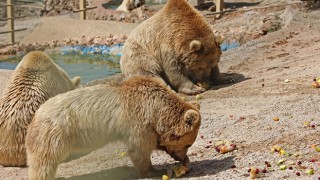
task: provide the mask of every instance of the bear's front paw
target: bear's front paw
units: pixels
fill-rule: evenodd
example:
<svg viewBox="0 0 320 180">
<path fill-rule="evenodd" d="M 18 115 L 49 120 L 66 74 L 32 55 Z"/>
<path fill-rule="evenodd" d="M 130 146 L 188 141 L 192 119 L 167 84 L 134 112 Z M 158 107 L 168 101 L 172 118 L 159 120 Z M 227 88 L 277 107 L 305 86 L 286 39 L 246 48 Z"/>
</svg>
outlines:
<svg viewBox="0 0 320 180">
<path fill-rule="evenodd" d="M 205 89 L 196 85 L 193 85 L 192 88 L 183 88 L 179 89 L 179 92 L 187 95 L 194 95 L 202 93 L 206 90 Z"/>
<path fill-rule="evenodd" d="M 218 79 L 220 80 L 215 80 L 210 83 L 212 85 L 219 85 L 230 84 L 236 82 L 236 79 L 232 77 L 224 77 L 222 78 Z"/>
</svg>

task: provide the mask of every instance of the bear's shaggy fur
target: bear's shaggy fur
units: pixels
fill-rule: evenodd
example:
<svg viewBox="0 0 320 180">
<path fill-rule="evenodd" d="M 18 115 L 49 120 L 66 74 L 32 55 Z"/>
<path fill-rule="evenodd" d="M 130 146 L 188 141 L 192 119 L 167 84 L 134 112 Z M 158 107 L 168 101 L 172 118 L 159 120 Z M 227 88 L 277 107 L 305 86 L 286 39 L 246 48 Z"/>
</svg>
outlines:
<svg viewBox="0 0 320 180">
<path fill-rule="evenodd" d="M 221 54 L 220 44 L 223 38 L 215 37 L 213 30 L 203 16 L 185 0 L 168 0 L 165 6 L 153 16 L 141 24 L 131 32 L 125 43 L 120 63 L 122 71 L 126 77 L 140 75 L 150 77 L 157 76 L 162 78 L 173 89 L 179 92 L 190 95 L 200 93 L 204 91 L 204 89 L 192 83 L 210 81 L 220 81 L 221 78 L 218 66 Z"/>
<path fill-rule="evenodd" d="M 75 77 L 74 79 L 70 80 L 66 72 L 59 67 L 43 52 L 34 51 L 27 54 L 23 58 L 14 71 L 9 82 L 0 99 L 0 164 L 4 166 L 26 166 L 26 160 L 25 137 L 27 130 L 27 128 L 39 106 L 45 102 L 49 98 L 61 93 L 75 89 L 80 83 L 80 77 Z"/>
<path fill-rule="evenodd" d="M 29 127 L 26 139 L 27 154 L 29 167 L 28 172 L 28 176 L 29 180 L 53 180 L 56 172 L 58 164 L 62 162 L 70 155 L 74 153 L 85 153 L 102 147 L 111 142 L 119 140 L 125 143 L 128 149 L 128 154 L 137 170 L 143 176 L 148 176 L 157 172 L 153 169 L 150 158 L 151 152 L 158 149 L 164 150 L 174 158 L 186 164 L 190 160 L 186 154 L 189 147 L 194 143 L 200 126 L 201 118 L 198 108 L 194 105 L 185 101 L 174 92 L 162 85 L 162 81 L 154 78 L 135 77 L 127 80 L 118 86 L 98 85 L 82 88 L 55 96 L 43 104 L 36 113 Z"/>
</svg>

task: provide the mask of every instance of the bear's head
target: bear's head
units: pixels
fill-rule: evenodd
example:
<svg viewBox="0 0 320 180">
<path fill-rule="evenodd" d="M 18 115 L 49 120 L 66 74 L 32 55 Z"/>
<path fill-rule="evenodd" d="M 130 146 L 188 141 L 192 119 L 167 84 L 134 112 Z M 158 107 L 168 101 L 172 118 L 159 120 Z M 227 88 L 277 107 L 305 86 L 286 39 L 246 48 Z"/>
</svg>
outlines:
<svg viewBox="0 0 320 180">
<path fill-rule="evenodd" d="M 212 68 L 216 66 L 219 63 L 222 52 L 221 51 L 220 45 L 223 41 L 223 37 L 221 36 L 217 36 L 210 40 L 209 42 L 207 39 L 195 39 L 190 41 L 189 44 L 189 53 L 190 51 L 188 58 L 189 59 L 186 64 L 187 73 L 189 77 L 194 83 L 199 82 L 203 82 L 209 79 L 211 71 Z"/>
<path fill-rule="evenodd" d="M 183 162 L 183 164 L 189 163 L 189 159 L 187 155 L 188 148 L 192 146 L 197 136 L 201 121 L 201 117 L 199 112 L 195 109 L 199 107 L 200 106 L 191 105 L 195 108 L 185 111 L 181 117 L 180 121 L 178 121 L 175 125 L 174 123 L 170 129 L 169 127 L 168 132 L 167 132 L 160 134 L 160 138 L 158 140 L 158 149 L 166 151 L 171 157 L 178 161 Z"/>
</svg>

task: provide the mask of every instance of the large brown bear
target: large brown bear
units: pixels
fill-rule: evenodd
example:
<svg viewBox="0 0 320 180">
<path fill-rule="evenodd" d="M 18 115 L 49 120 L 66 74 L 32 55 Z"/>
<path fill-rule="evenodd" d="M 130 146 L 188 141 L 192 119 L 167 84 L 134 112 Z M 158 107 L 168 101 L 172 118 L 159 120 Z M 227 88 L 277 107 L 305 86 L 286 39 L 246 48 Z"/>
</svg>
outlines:
<svg viewBox="0 0 320 180">
<path fill-rule="evenodd" d="M 218 66 L 221 54 L 220 44 L 223 38 L 214 36 L 213 30 L 203 16 L 185 0 L 168 0 L 165 6 L 153 16 L 141 24 L 132 31 L 125 43 L 123 51 L 123 55 L 120 61 L 121 69 L 126 77 L 140 75 L 149 77 L 156 76 L 160 77 L 175 90 L 182 93 L 190 95 L 203 92 L 205 89 L 194 84 L 198 82 L 223 83 L 228 82 L 222 78 Z"/>
<path fill-rule="evenodd" d="M 185 101 L 173 91 L 165 87 L 159 79 L 140 77 L 133 77 L 116 86 L 111 86 L 99 84 L 94 86 L 86 87 L 55 96 L 43 104 L 36 113 L 29 127 L 26 139 L 27 154 L 29 167 L 28 172 L 28 176 L 29 180 L 53 180 L 56 172 L 58 164 L 64 161 L 67 157 L 73 153 L 85 153 L 100 148 L 109 143 L 119 140 L 125 143 L 128 149 L 128 154 L 137 170 L 143 176 L 147 176 L 160 173 L 153 169 L 150 158 L 151 152 L 158 149 L 164 150 L 176 160 L 180 161 L 184 164 L 188 163 L 189 159 L 186 154 L 188 149 L 195 141 L 200 125 L 201 119 L 198 107 Z"/>
<path fill-rule="evenodd" d="M 66 72 L 56 65 L 45 53 L 36 51 L 27 54 L 23 58 L 14 71 L 9 82 L 0 99 L 0 164 L 4 166 L 26 166 L 26 160 L 25 137 L 27 130 L 27 128 L 39 106 L 45 102 L 49 98 L 61 93 L 75 89 L 80 83 L 80 77 L 75 77 L 74 79 L 70 80 Z"/>
</svg>

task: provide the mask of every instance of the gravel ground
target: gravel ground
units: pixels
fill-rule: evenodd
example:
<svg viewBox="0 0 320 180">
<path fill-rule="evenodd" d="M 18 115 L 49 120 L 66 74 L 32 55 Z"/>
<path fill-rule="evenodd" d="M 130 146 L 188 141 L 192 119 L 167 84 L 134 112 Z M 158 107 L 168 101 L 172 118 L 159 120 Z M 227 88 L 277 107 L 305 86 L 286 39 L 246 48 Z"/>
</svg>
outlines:
<svg viewBox="0 0 320 180">
<path fill-rule="evenodd" d="M 269 10 L 283 15 L 280 29 L 248 40 L 240 47 L 223 53 L 221 63 L 221 71 L 236 78 L 237 82 L 230 85 L 214 87 L 202 94 L 201 107 L 202 123 L 198 137 L 195 143 L 190 149 L 189 154 L 191 162 L 190 167 L 191 171 L 180 179 L 250 179 L 247 170 L 252 167 L 266 168 L 265 161 L 269 162 L 272 168 L 260 179 L 306 179 L 314 180 L 320 178 L 320 153 L 314 150 L 311 145 L 320 143 L 320 103 L 320 90 L 310 86 L 314 78 L 320 76 L 319 58 L 320 54 L 320 15 L 319 10 L 307 10 L 299 6 L 285 6 L 280 8 L 270 8 Z M 57 174 L 58 179 L 96 179 L 135 179 L 136 175 L 129 158 L 120 156 L 121 152 L 127 151 L 121 143 L 110 145 L 75 160 L 60 165 Z M 218 20 L 208 19 L 219 32 L 230 32 L 223 29 L 228 26 L 236 34 L 241 26 L 255 24 L 269 13 L 268 8 L 237 13 L 229 13 Z M 13 180 L 27 178 L 27 168 L 9 168 L 0 167 L 0 179 Z M 217 153 L 211 145 L 220 140 L 227 140 L 236 143 L 238 150 L 224 154 Z M 161 152 L 154 152 L 152 160 L 156 168 L 168 168 L 175 163 L 169 156 Z M 281 146 L 287 154 L 282 156 L 278 153 L 271 153 L 270 148 L 275 145 Z M 285 158 L 285 164 L 293 169 L 280 170 L 276 162 Z M 256 6 L 274 5 L 285 1 L 270 1 Z M 314 175 L 308 175 L 304 172 L 310 168 L 314 168 Z M 279 117 L 279 121 L 273 121 L 275 117 Z M 196 99 L 192 95 L 187 99 Z M 296 165 L 297 161 L 301 161 L 301 165 Z M 300 176 L 296 176 L 296 172 L 301 172 Z M 229 22 L 234 21 L 237 27 Z M 310 162 L 313 158 L 314 162 Z"/>
</svg>

